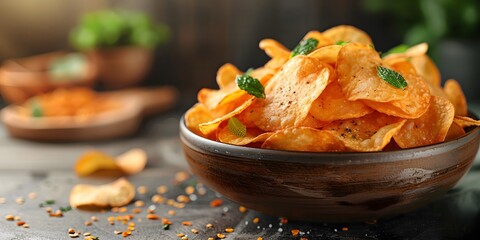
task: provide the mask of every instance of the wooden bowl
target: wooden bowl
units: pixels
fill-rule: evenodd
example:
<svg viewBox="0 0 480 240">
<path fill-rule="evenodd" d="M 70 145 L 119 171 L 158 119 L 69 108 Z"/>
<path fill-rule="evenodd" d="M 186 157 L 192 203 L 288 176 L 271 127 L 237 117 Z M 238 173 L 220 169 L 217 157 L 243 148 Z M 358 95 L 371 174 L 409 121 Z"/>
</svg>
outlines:
<svg viewBox="0 0 480 240">
<path fill-rule="evenodd" d="M 442 143 L 409 149 L 380 152 L 358 153 L 318 153 L 285 151 L 261 149 L 230 145 L 203 138 L 190 131 L 186 126 L 183 117 L 180 123 L 180 136 L 185 156 L 192 171 L 207 185 L 227 198 L 244 206 L 270 215 L 287 217 L 294 220 L 324 222 L 347 222 L 371 220 L 408 212 L 425 205 L 451 189 L 469 169 L 479 149 L 480 127 L 469 129 L 466 135 L 460 138 Z"/>
<path fill-rule="evenodd" d="M 33 96 L 53 90 L 60 87 L 89 86 L 93 85 L 97 76 L 98 71 L 97 66 L 90 61 L 87 61 L 87 69 L 82 77 L 78 79 L 66 81 L 52 81 L 48 68 L 50 62 L 57 58 L 68 54 L 68 52 L 58 51 L 60 52 L 55 52 L 18 59 L 7 60 L 0 69 L 0 93 L 7 102 L 17 104 L 21 103 Z"/>
</svg>

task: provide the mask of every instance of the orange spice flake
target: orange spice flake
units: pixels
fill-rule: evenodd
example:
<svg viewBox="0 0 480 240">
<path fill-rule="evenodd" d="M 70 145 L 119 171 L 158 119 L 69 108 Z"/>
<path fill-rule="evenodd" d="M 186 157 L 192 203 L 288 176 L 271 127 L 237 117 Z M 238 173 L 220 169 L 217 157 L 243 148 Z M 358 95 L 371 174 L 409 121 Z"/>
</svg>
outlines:
<svg viewBox="0 0 480 240">
<path fill-rule="evenodd" d="M 210 207 L 218 207 L 222 205 L 223 204 L 223 200 L 218 198 L 219 199 L 212 200 L 210 203 Z"/>
</svg>

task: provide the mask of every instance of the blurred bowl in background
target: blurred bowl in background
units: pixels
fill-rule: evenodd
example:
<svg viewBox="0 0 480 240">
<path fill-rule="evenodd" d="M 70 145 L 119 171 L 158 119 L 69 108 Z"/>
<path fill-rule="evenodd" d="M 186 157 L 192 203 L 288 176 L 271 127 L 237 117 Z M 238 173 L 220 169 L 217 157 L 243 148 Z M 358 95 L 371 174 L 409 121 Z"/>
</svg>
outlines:
<svg viewBox="0 0 480 240">
<path fill-rule="evenodd" d="M 53 90 L 60 87 L 92 86 L 97 78 L 98 72 L 97 66 L 91 60 L 91 59 L 80 53 L 71 53 L 60 51 L 23 58 L 9 60 L 4 62 L 0 70 L 0 92 L 5 101 L 15 104 L 19 104 L 33 96 Z"/>
</svg>

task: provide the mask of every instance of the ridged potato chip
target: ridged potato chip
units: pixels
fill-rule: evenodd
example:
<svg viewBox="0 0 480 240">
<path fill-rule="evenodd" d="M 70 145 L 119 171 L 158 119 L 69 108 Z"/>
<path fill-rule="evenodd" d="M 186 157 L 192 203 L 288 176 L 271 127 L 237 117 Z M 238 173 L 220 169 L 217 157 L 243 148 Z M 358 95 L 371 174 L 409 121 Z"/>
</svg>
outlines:
<svg viewBox="0 0 480 240">
<path fill-rule="evenodd" d="M 278 69 L 282 67 L 285 62 L 287 62 L 290 57 L 290 50 L 289 50 L 284 46 L 280 43 L 272 39 L 265 39 L 261 41 L 260 41 L 259 45 L 260 49 L 264 50 L 266 54 L 272 58 L 269 62 L 266 63 L 265 67 L 272 69 Z"/>
<path fill-rule="evenodd" d="M 119 207 L 124 206 L 131 202 L 135 196 L 135 189 L 133 185 L 124 178 L 120 178 L 120 179 L 108 184 L 98 186 L 83 184 L 78 184 L 73 187 L 70 194 L 70 204 L 73 208 L 90 209 L 94 209 L 112 207 Z"/>
<path fill-rule="evenodd" d="M 441 84 L 441 77 L 439 69 L 436 66 L 433 62 L 428 55 L 425 54 L 420 56 L 410 58 L 410 62 L 414 67 L 419 75 L 426 81 L 436 86 L 440 86 Z"/>
<path fill-rule="evenodd" d="M 463 128 L 474 126 L 480 126 L 480 120 L 476 120 L 469 117 L 463 116 L 455 116 L 454 118 L 454 122 Z"/>
<path fill-rule="evenodd" d="M 360 43 L 366 45 L 371 45 L 373 44 L 371 39 L 368 34 L 361 30 L 355 27 L 348 25 L 340 25 L 331 28 L 323 32 L 324 36 L 329 38 L 330 39 L 335 43 L 339 41 L 342 41 L 356 43 Z"/>
<path fill-rule="evenodd" d="M 453 122 L 450 127 L 445 138 L 445 141 L 448 141 L 456 139 L 465 135 L 466 133 L 464 129 L 460 126 L 454 122 Z"/>
<path fill-rule="evenodd" d="M 466 116 L 468 115 L 467 104 L 466 98 L 463 92 L 459 83 L 454 79 L 450 79 L 445 82 L 444 87 L 444 91 L 447 97 L 454 106 L 455 108 L 455 115 L 458 116 Z"/>
<path fill-rule="evenodd" d="M 407 62 L 399 62 L 393 65 L 393 69 L 402 75 L 408 83 L 408 85 L 404 91 L 407 95 L 406 99 L 399 100 L 394 100 L 387 102 L 378 102 L 366 100 L 363 102 L 370 107 L 378 111 L 390 115 L 410 119 L 418 118 L 426 112 L 429 106 L 430 98 L 431 94 L 428 86 L 422 78 L 417 75 L 415 69 Z"/>
<path fill-rule="evenodd" d="M 251 143 L 260 142 L 264 142 L 267 138 L 273 134 L 273 132 L 265 132 L 257 128 L 247 128 L 247 131 L 246 136 L 239 136 L 234 134 L 229 130 L 227 126 L 224 126 L 224 127 L 220 129 L 217 135 L 218 141 L 234 145 L 246 145 Z"/>
<path fill-rule="evenodd" d="M 199 125 L 203 123 L 209 122 L 214 120 L 214 119 L 210 112 L 203 104 L 199 103 L 198 103 L 191 107 L 185 114 L 185 123 L 188 128 L 193 132 L 198 135 L 206 137 L 208 137 L 202 133 L 199 128 Z"/>
<path fill-rule="evenodd" d="M 374 110 L 367 106 L 360 100 L 352 101 L 347 100 L 344 95 L 341 87 L 337 81 L 334 81 L 329 84 L 321 94 L 312 104 L 310 109 L 310 113 L 318 120 L 327 122 L 344 119 L 355 118 L 361 117 L 370 113 Z"/>
<path fill-rule="evenodd" d="M 346 151 L 346 149 L 340 141 L 334 136 L 331 133 L 313 128 L 303 127 L 297 128 L 289 128 L 277 131 L 267 139 L 265 141 L 262 146 L 262 148 L 281 150 L 297 151 L 318 152 L 333 152 Z"/>
<path fill-rule="evenodd" d="M 376 51 L 371 47 L 360 44 L 351 43 L 346 45 L 339 51 L 336 69 L 339 84 L 342 86 L 342 90 L 346 98 L 351 101 L 358 100 L 369 100 L 377 102 L 387 102 L 395 100 L 401 100 L 407 98 L 407 91 L 394 87 L 382 79 L 378 76 L 377 67 L 382 65 L 382 60 Z"/>
<path fill-rule="evenodd" d="M 225 97 L 234 92 L 240 90 L 235 82 L 236 75 L 242 74 L 234 65 L 227 63 L 220 67 L 220 68 L 217 72 L 217 78 L 216 76 L 217 83 L 221 89 L 217 89 L 219 90 L 205 88 L 200 90 L 197 96 L 198 101 L 203 104 L 207 109 L 211 110 L 215 109 L 218 105 Z"/>
<path fill-rule="evenodd" d="M 317 40 L 318 42 L 316 49 L 321 48 L 323 47 L 335 44 L 334 40 L 326 36 L 322 33 L 318 31 L 314 30 L 309 32 L 304 36 L 303 40 L 310 39 L 308 38 L 313 38 Z"/>
<path fill-rule="evenodd" d="M 365 116 L 358 118 L 335 121 L 324 127 L 322 129 L 332 134 L 348 148 L 354 151 L 369 152 L 382 150 L 390 141 L 393 135 L 402 127 L 406 120 L 390 116 L 378 112 L 374 112 Z"/>
<path fill-rule="evenodd" d="M 269 82 L 265 89 L 266 99 L 257 99 L 252 107 L 254 112 L 251 116 L 255 117 L 253 121 L 257 127 L 265 131 L 273 131 L 283 129 L 300 125 L 308 115 L 311 104 L 322 92 L 325 88 L 333 74 L 331 67 L 316 59 L 300 55 L 289 60 L 283 67 Z"/>
<path fill-rule="evenodd" d="M 428 44 L 424 43 L 420 43 L 409 48 L 404 52 L 400 53 L 396 53 L 390 54 L 384 57 L 383 59 L 385 63 L 385 64 L 392 65 L 398 62 L 402 62 L 412 58 L 418 57 L 425 56 L 428 50 Z"/>
<path fill-rule="evenodd" d="M 342 46 L 338 45 L 330 45 L 323 47 L 319 48 L 308 54 L 309 57 L 316 58 L 322 61 L 323 62 L 330 64 L 334 67 L 336 63 L 338 58 L 338 54 Z"/>
<path fill-rule="evenodd" d="M 91 150 L 83 154 L 76 162 L 74 168 L 75 173 L 79 176 L 87 176 L 100 171 L 121 172 L 121 170 L 117 164 L 115 163 L 115 159 L 111 156 L 99 151 L 95 150 Z"/>
<path fill-rule="evenodd" d="M 428 110 L 420 117 L 416 119 L 409 119 L 395 136 L 394 134 L 394 139 L 401 148 L 409 148 L 433 144 L 444 141 L 454 118 L 454 106 L 445 98 L 432 96 Z"/>
</svg>

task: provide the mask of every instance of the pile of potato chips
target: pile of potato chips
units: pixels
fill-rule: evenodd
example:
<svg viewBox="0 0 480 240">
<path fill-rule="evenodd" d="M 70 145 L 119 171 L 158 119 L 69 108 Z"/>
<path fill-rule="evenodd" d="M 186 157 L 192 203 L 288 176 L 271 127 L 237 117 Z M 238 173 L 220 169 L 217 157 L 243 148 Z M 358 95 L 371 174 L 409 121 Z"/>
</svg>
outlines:
<svg viewBox="0 0 480 240">
<path fill-rule="evenodd" d="M 480 121 L 468 117 L 466 99 L 457 80 L 448 80 L 442 89 L 440 74 L 437 68 L 427 54 L 428 45 L 424 43 L 410 47 L 405 51 L 390 54 L 383 56 L 376 51 L 370 37 L 363 31 L 354 27 L 344 25 L 331 28 L 323 32 L 313 31 L 307 33 L 303 40 L 313 39 L 318 43 L 313 51 L 303 55 L 296 55 L 275 40 L 269 39 L 262 40 L 259 45 L 271 59 L 263 66 L 244 73 L 231 64 L 225 64 L 218 70 L 217 77 L 218 89 L 201 89 L 198 95 L 198 103 L 188 110 L 185 116 L 185 123 L 190 130 L 203 137 L 229 144 L 283 150 L 319 152 L 359 151 L 363 152 L 418 147 L 455 139 L 465 135 L 465 128 L 471 126 L 480 126 Z M 246 74 L 259 81 L 264 87 L 264 98 L 255 97 L 238 87 L 237 76 Z M 404 88 L 396 87 L 379 75 L 379 68 L 385 69 L 406 81 Z"/>
</svg>

